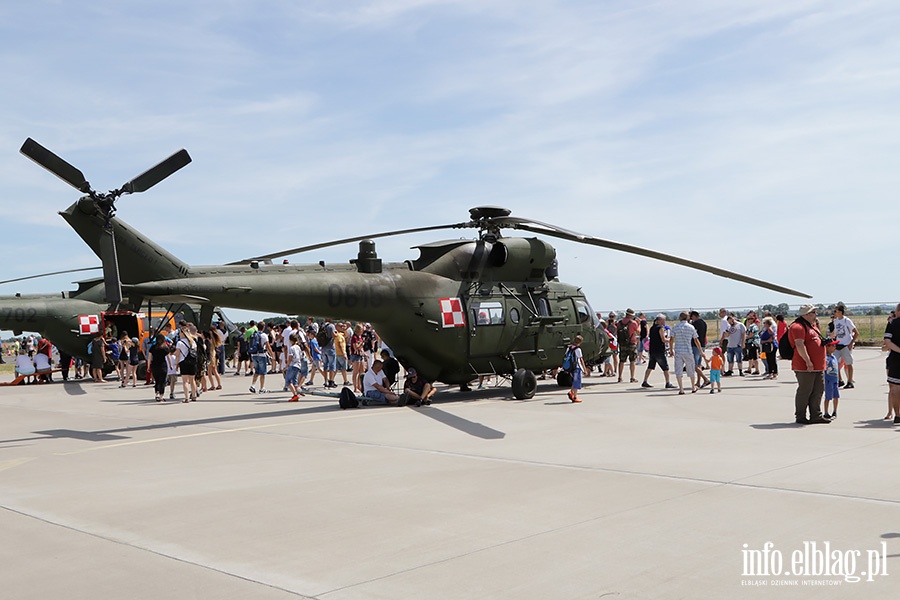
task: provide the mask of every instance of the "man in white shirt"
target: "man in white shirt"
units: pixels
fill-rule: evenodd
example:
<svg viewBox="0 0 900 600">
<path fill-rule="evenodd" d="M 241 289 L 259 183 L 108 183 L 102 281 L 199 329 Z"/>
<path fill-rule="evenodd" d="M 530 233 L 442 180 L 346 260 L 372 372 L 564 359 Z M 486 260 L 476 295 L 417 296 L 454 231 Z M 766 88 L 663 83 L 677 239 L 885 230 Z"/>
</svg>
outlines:
<svg viewBox="0 0 900 600">
<path fill-rule="evenodd" d="M 729 367 L 727 372 L 722 375 L 729 376 L 733 375 L 733 370 L 734 362 L 737 361 L 740 377 L 744 375 L 742 368 L 743 349 L 746 333 L 746 327 L 732 315 L 727 316 L 728 325 L 727 334 L 727 354 Z"/>
<path fill-rule="evenodd" d="M 282 345 L 284 350 L 281 354 L 281 364 L 282 372 L 285 372 L 290 362 L 289 350 L 291 347 L 290 336 L 298 331 L 298 325 L 295 319 L 285 326 L 282 332 Z M 288 387 L 286 375 L 285 377 L 285 386 L 283 391 L 287 391 Z"/>
<path fill-rule="evenodd" d="M 846 382 L 843 389 L 851 389 L 855 387 L 853 376 L 853 362 L 852 351 L 859 334 L 858 330 L 850 318 L 845 317 L 845 306 L 839 303 L 835 308 L 833 313 L 834 319 L 834 337 L 837 342 L 835 354 L 839 362 L 843 361 L 846 373 Z"/>
<path fill-rule="evenodd" d="M 720 320 L 719 325 L 720 341 L 720 345 L 725 353 L 726 348 L 722 344 L 727 338 L 727 333 L 730 326 L 728 322 L 728 311 L 724 308 L 720 308 L 718 312 Z"/>
<path fill-rule="evenodd" d="M 363 405 L 374 405 L 397 404 L 400 397 L 390 391 L 386 378 L 382 370 L 382 361 L 375 360 L 372 366 L 366 373 L 363 380 L 363 388 L 364 394 Z"/>
</svg>

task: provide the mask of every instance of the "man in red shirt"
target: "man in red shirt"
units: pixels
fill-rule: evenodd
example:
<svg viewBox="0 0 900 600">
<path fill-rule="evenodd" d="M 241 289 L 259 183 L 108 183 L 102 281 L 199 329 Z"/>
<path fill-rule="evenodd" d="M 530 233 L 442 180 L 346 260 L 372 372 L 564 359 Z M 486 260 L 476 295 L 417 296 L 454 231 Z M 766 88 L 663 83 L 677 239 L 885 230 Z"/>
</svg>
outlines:
<svg viewBox="0 0 900 600">
<path fill-rule="evenodd" d="M 824 391 L 825 349 L 822 342 L 822 337 L 816 324 L 817 309 L 814 305 L 806 304 L 801 306 L 799 318 L 788 328 L 788 339 L 795 350 L 792 360 L 792 367 L 798 383 L 798 387 L 795 397 L 795 415 L 797 424 L 830 423 L 830 420 L 822 416 L 821 401 Z"/>
</svg>

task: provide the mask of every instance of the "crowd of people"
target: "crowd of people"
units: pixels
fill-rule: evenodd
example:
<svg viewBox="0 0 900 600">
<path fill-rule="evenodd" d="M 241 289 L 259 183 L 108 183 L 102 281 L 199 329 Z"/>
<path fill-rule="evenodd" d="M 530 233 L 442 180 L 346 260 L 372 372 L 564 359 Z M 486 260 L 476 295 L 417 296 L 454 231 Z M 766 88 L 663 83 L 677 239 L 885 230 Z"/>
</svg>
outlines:
<svg viewBox="0 0 900 600">
<path fill-rule="evenodd" d="M 253 321 L 233 334 L 234 354 L 226 356 L 228 336 L 224 322 L 218 322 L 202 333 L 192 322 L 181 321 L 174 330 L 165 325 L 160 332 L 141 341 L 123 332 L 116 337 L 111 330 L 99 331 L 87 345 L 87 361 L 62 354 L 54 359 L 50 351 L 53 346 L 48 340 L 31 336 L 15 341 L 18 355 L 16 373 L 41 382 L 51 380 L 53 371 L 61 371 L 63 380 L 73 379 L 86 379 L 98 383 L 106 381 L 107 375 L 115 377 L 121 387 L 138 387 L 138 365 L 146 358 L 145 385 L 154 385 L 156 402 L 180 399 L 185 403 L 195 401 L 205 392 L 221 390 L 226 367 L 234 369 L 234 375 L 252 376 L 249 393 L 267 393 L 266 377 L 278 376 L 283 391 L 291 392 L 290 401 L 296 401 L 317 383 L 316 376 L 320 375 L 323 389 L 347 387 L 363 398 L 363 404 L 405 405 L 408 401 L 417 405 L 430 404 L 436 389 L 411 367 L 402 386 L 397 382 L 402 367 L 369 323 L 335 322 L 328 317 L 321 325 L 310 316 L 303 328 L 296 319 L 279 324 Z"/>
<path fill-rule="evenodd" d="M 623 383 L 627 362 L 631 383 L 636 383 L 636 365 L 647 364 L 641 388 L 652 388 L 649 379 L 657 366 L 662 370 L 666 389 L 677 389 L 680 395 L 685 393 L 684 377 L 689 380 L 692 394 L 708 386 L 710 394 L 722 391 L 722 377 L 740 377 L 759 376 L 761 380 L 778 379 L 778 355 L 789 360 L 798 384 L 795 396 L 795 421 L 799 424 L 831 423 L 837 416 L 841 390 L 855 389 L 853 351 L 859 337 L 859 330 L 847 315 L 845 305 L 837 304 L 826 327 L 821 326 L 816 305 L 801 305 L 797 318 L 789 324 L 784 315 L 764 312 L 761 319 L 756 310 L 749 310 L 743 318 L 723 308 L 719 310 L 719 337 L 708 356 L 708 327 L 697 311 L 682 311 L 675 326 L 669 326 L 667 314 L 658 313 L 650 323 L 644 315 L 629 308 L 621 318 L 611 311 L 606 319 L 598 316 L 609 337 L 611 353 L 600 368 L 599 376 L 617 377 L 617 383 Z M 888 318 L 882 349 L 889 352 L 886 361 L 887 380 L 889 384 L 888 411 L 884 419 L 900 425 L 900 319 L 895 319 L 900 310 L 900 303 Z M 592 371 L 581 359 L 579 335 L 568 351 L 575 357 L 571 367 L 575 376 L 569 395 L 571 402 L 580 402 L 577 394 L 582 385 L 582 376 Z M 668 358 L 673 358 L 677 386 L 670 381 Z"/>
<path fill-rule="evenodd" d="M 682 381 L 677 386 L 670 381 L 669 358 L 673 359 L 676 379 L 687 374 L 690 380 L 690 391 L 695 392 L 715 382 L 720 390 L 720 378 L 734 376 L 736 363 L 738 376 L 760 375 L 764 379 L 778 378 L 778 346 L 787 329 L 784 316 L 764 313 L 761 319 L 755 310 L 748 311 L 744 317 L 720 308 L 718 352 L 709 347 L 708 324 L 701 317 L 698 311 L 683 311 L 673 327 L 668 324 L 669 317 L 664 313 L 657 314 L 651 320 L 629 308 L 620 319 L 614 311 L 599 321 L 609 337 L 611 353 L 602 366 L 599 376 L 617 377 L 617 383 L 623 383 L 627 365 L 630 383 L 638 383 L 637 370 L 639 366 L 647 364 L 640 387 L 651 388 L 649 378 L 658 366 L 663 373 L 666 389 L 676 389 L 683 394 L 686 389 Z M 711 381 L 703 366 L 709 369 L 716 381 Z M 719 368 L 711 367 L 714 362 Z"/>
<path fill-rule="evenodd" d="M 314 384 L 318 374 L 325 389 L 348 386 L 366 405 L 430 404 L 436 387 L 409 367 L 404 384 L 397 388 L 401 366 L 369 323 L 335 322 L 328 318 L 320 325 L 310 316 L 303 327 L 296 319 L 281 324 L 251 323 L 234 334 L 234 355 L 226 356 L 227 331 L 222 321 L 202 332 L 193 324 L 183 320 L 173 331 L 167 327 L 142 342 L 124 332 L 116 338 L 111 331 L 98 332 L 88 345 L 88 362 L 55 351 L 50 341 L 32 335 L 14 340 L 9 349 L 16 355 L 15 373 L 34 383 L 49 382 L 57 369 L 67 381 L 72 367 L 76 379 L 87 377 L 97 383 L 105 381 L 105 373 L 115 371 L 120 387 L 138 387 L 138 366 L 144 357 L 147 361 L 145 385 L 155 385 L 155 401 L 176 400 L 179 386 L 184 403 L 195 401 L 205 392 L 220 390 L 227 365 L 238 375 L 252 376 L 249 393 L 267 393 L 266 377 L 281 374 L 282 391 L 291 393 L 290 401 L 298 401 Z M 790 360 L 798 385 L 795 400 L 796 423 L 828 423 L 837 417 L 841 391 L 855 388 L 853 352 L 860 333 L 840 303 L 824 328 L 819 322 L 817 306 L 802 305 L 798 317 L 789 323 L 784 315 L 750 310 L 743 316 L 719 309 L 718 340 L 710 339 L 708 326 L 697 311 L 683 311 L 671 327 L 667 315 L 660 312 L 651 320 L 629 308 L 620 318 L 614 311 L 599 321 L 609 336 L 611 354 L 599 367 L 599 376 L 625 381 L 626 365 L 630 383 L 637 383 L 637 366 L 646 365 L 640 387 L 651 388 L 650 378 L 658 366 L 663 373 L 665 389 L 694 393 L 708 387 L 711 394 L 722 391 L 722 378 L 756 376 L 763 380 L 779 378 L 778 355 Z M 886 366 L 890 391 L 886 419 L 900 425 L 900 341 L 900 323 L 891 312 L 881 349 L 889 351 Z M 579 335 L 570 348 L 573 382 L 568 394 L 570 401 L 579 402 L 578 392 L 593 369 L 584 362 Z M 677 384 L 671 382 L 670 359 Z"/>
</svg>

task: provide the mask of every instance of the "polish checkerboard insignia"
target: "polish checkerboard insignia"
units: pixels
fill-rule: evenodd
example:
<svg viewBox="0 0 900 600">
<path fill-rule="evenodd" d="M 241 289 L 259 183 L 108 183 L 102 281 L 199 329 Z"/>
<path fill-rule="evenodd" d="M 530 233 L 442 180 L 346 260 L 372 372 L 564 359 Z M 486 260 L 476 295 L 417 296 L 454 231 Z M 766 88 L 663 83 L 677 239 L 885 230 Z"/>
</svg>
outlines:
<svg viewBox="0 0 900 600">
<path fill-rule="evenodd" d="M 442 319 L 442 324 L 444 328 L 457 327 L 465 327 L 465 315 L 460 298 L 441 298 L 440 304 Z"/>
<path fill-rule="evenodd" d="M 99 317 L 96 315 L 79 315 L 80 333 L 82 335 L 87 335 L 94 334 L 99 332 Z"/>
</svg>

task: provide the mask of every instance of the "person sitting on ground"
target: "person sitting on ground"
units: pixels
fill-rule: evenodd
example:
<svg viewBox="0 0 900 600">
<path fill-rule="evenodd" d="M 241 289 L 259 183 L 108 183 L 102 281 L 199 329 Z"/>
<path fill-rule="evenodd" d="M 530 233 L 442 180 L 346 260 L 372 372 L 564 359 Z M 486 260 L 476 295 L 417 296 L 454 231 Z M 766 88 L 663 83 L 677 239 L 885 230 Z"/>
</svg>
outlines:
<svg viewBox="0 0 900 600">
<path fill-rule="evenodd" d="M 424 378 L 420 376 L 414 368 L 407 369 L 407 378 L 404 387 L 404 393 L 407 397 L 408 402 L 414 402 L 417 407 L 431 404 L 431 397 L 436 393 L 436 389 L 428 382 Z"/>
<path fill-rule="evenodd" d="M 33 358 L 36 378 L 39 383 L 44 383 L 49 381 L 49 377 L 52 371 L 52 366 L 50 358 L 43 352 L 36 352 Z"/>
<path fill-rule="evenodd" d="M 381 360 L 376 360 L 364 376 L 364 394 L 363 405 L 380 405 L 389 404 L 396 405 L 399 401 L 400 397 L 390 391 L 387 380 L 382 370 L 383 364 Z"/>
<path fill-rule="evenodd" d="M 27 354 L 27 349 L 23 346 L 20 350 L 15 362 L 15 374 L 17 378 L 20 376 L 26 376 L 26 380 L 30 381 L 36 370 L 34 364 Z"/>
</svg>

